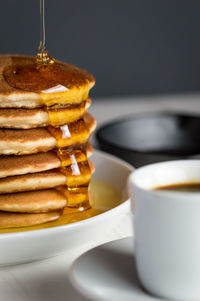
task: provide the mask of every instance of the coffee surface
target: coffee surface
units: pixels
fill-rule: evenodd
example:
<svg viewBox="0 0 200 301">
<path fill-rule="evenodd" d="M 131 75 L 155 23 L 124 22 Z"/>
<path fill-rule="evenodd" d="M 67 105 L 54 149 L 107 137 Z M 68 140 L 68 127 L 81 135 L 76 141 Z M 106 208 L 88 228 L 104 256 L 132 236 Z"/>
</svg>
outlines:
<svg viewBox="0 0 200 301">
<path fill-rule="evenodd" d="M 175 184 L 167 186 L 156 187 L 154 190 L 172 191 L 183 192 L 200 192 L 200 183 L 182 183 L 180 184 Z"/>
</svg>

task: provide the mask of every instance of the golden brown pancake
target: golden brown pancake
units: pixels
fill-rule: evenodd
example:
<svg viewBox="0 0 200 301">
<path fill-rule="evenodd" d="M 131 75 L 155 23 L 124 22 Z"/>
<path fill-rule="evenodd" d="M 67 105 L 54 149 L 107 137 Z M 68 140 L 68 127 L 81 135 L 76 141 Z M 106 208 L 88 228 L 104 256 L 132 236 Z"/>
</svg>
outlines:
<svg viewBox="0 0 200 301">
<path fill-rule="evenodd" d="M 68 76 L 65 83 L 65 89 L 56 89 L 47 89 L 43 90 L 41 87 L 42 92 L 30 92 L 28 88 L 28 83 L 24 81 L 24 83 L 20 82 L 20 78 L 18 83 L 24 84 L 21 89 L 17 89 L 13 87 L 12 78 L 12 74 L 15 70 L 17 66 L 26 66 L 31 65 L 35 63 L 35 57 L 28 56 L 22 55 L 0 55 L 0 107 L 5 108 L 21 108 L 19 107 L 30 108 L 40 107 L 45 104 L 52 105 L 59 103 L 60 104 L 67 104 L 80 103 L 84 100 L 87 99 L 89 91 L 93 86 L 95 82 L 93 77 L 87 71 L 83 70 L 71 65 L 59 62 L 68 72 Z M 58 84 L 54 87 L 58 88 L 63 86 Z M 13 72 L 11 67 L 13 66 Z M 26 80 L 28 82 L 28 76 Z"/>
<path fill-rule="evenodd" d="M 75 163 L 70 166 L 68 166 L 59 170 L 53 170 L 35 173 L 15 176 L 0 179 L 0 194 L 12 193 L 16 192 L 25 191 L 31 191 L 51 188 L 62 185 L 67 185 L 72 187 L 76 186 L 85 185 L 90 181 L 92 172 L 95 170 L 91 162 L 87 161 L 83 161 L 85 162 Z"/>
<path fill-rule="evenodd" d="M 0 212 L 0 228 L 9 228 L 22 227 L 26 227 L 44 223 L 56 220 L 59 218 L 61 214 L 60 211 L 54 211 L 52 212 L 35 214 L 19 213 L 14 213 Z"/>
<path fill-rule="evenodd" d="M 62 125 L 73 122 L 81 118 L 89 107 L 91 103 L 91 101 L 88 97 L 88 101 L 84 101 L 80 104 L 67 106 L 57 106 L 56 112 L 51 108 L 47 109 L 43 108 L 45 107 L 32 109 L 18 108 L 0 108 L 0 128 L 8 128 L 27 129 L 32 128 L 43 127 L 49 125 L 50 123 L 55 126 Z"/>
<path fill-rule="evenodd" d="M 3 178 L 11 176 L 20 175 L 39 172 L 57 168 L 61 166 L 61 161 L 57 155 L 55 151 L 50 151 L 48 152 L 29 155 L 15 156 L 16 155 L 4 156 L 0 156 L 0 178 Z M 86 151 L 78 150 L 74 151 L 75 160 L 78 162 L 85 161 L 86 157 L 90 157 L 93 151 L 92 146 L 88 143 L 86 147 Z M 72 164 L 73 157 L 70 152 L 66 152 L 66 155 L 62 150 L 63 158 L 62 163 L 64 166 L 68 166 Z"/>
<path fill-rule="evenodd" d="M 16 155 L 31 154 L 39 152 L 46 152 L 56 147 L 70 147 L 77 144 L 82 144 L 86 143 L 96 126 L 96 121 L 90 114 L 86 113 L 83 117 L 83 119 L 79 119 L 78 121 L 56 128 L 49 126 L 48 129 L 44 128 L 28 129 L 27 130 L 21 129 L 0 129 L 0 154 L 7 155 L 14 154 Z"/>
<path fill-rule="evenodd" d="M 41 172 L 37 173 L 22 175 L 9 177 L 0 179 L 0 194 L 12 193 L 16 192 L 25 191 L 31 191 L 45 189 L 54 187 L 60 185 L 64 185 L 66 180 L 66 179 L 65 175 L 60 172 L 52 171 L 44 171 L 46 172 Z"/>
<path fill-rule="evenodd" d="M 20 192 L 9 194 L 4 194 L 0 195 L 0 211 L 26 213 L 40 213 L 53 211 L 58 210 L 65 208 L 70 208 L 75 207 L 75 211 L 81 205 L 89 203 L 88 188 L 86 187 L 78 187 L 72 192 L 68 192 L 61 187 L 54 189 L 49 189 L 45 190 L 24 192 Z"/>
<path fill-rule="evenodd" d="M 44 153 L 40 153 L 31 155 L 15 156 L 16 155 L 7 156 L 0 156 L 0 178 L 3 178 L 11 176 L 20 175 L 44 171 L 60 167 L 61 166 L 61 162 L 58 157 L 57 157 L 55 152 L 52 151 Z"/>
<path fill-rule="evenodd" d="M 8 155 L 11 154 L 15 154 L 17 155 L 35 153 L 40 152 L 44 152 L 48 151 L 52 149 L 56 146 L 56 139 L 44 128 L 38 128 L 36 129 L 21 130 L 5 129 L 0 129 L 0 154 Z"/>
<path fill-rule="evenodd" d="M 52 211 L 64 208 L 65 207 L 67 203 L 66 199 L 64 195 L 58 191 L 54 189 L 50 189 L 46 190 L 26 192 L 21 192 L 17 193 L 7 194 L 0 195 L 0 211 L 16 212 L 39 213 Z"/>
</svg>

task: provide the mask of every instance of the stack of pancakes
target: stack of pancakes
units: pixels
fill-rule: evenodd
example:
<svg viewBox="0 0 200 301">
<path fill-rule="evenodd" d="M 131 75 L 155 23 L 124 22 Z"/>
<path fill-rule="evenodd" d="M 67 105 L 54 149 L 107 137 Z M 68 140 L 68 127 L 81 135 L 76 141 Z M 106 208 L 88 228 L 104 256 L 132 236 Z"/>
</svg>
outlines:
<svg viewBox="0 0 200 301">
<path fill-rule="evenodd" d="M 0 227 L 18 227 L 29 226 L 47 222 L 58 219 L 63 212 L 85 210 L 89 207 L 88 187 L 94 168 L 88 158 L 92 153 L 92 148 L 88 140 L 96 125 L 96 121 L 87 111 L 91 103 L 88 93 L 94 83 L 93 77 L 85 71 L 73 66 L 61 63 L 69 70 L 68 88 L 60 85 L 46 91 L 33 92 L 28 90 L 28 78 L 24 85 L 19 77 L 20 88 L 13 82 L 10 73 L 11 66 L 25 66 L 34 63 L 34 57 L 13 55 L 1 55 L 0 60 Z"/>
</svg>

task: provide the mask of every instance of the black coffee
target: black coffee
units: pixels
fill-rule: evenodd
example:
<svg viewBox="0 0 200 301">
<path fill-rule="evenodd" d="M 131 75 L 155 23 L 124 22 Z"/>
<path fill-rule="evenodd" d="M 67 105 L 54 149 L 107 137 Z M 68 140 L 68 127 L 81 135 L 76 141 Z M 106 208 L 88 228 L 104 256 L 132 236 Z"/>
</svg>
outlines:
<svg viewBox="0 0 200 301">
<path fill-rule="evenodd" d="M 175 184 L 167 186 L 156 187 L 154 190 L 172 191 L 183 192 L 200 192 L 200 183 L 182 183 L 180 184 Z"/>
</svg>

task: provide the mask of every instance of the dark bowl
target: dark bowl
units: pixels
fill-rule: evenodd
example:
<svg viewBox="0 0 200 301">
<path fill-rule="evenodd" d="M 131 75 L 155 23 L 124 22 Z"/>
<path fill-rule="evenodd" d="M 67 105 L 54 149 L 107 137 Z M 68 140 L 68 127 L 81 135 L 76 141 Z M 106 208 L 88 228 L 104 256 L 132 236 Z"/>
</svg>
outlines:
<svg viewBox="0 0 200 301">
<path fill-rule="evenodd" d="M 113 154 L 126 160 L 136 167 L 156 162 L 177 159 L 183 159 L 192 155 L 200 154 L 200 117 L 183 114 L 161 113 L 147 113 L 127 117 L 107 124 L 98 129 L 96 136 L 100 149 Z"/>
</svg>

